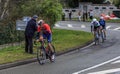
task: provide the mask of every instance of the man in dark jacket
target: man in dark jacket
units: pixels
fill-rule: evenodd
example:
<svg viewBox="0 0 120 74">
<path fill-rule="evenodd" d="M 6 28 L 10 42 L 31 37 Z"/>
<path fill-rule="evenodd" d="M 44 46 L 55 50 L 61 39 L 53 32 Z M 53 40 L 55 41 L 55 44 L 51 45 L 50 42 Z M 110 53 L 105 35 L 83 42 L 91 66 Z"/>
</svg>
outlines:
<svg viewBox="0 0 120 74">
<path fill-rule="evenodd" d="M 30 21 L 28 21 L 25 31 L 25 52 L 28 53 L 33 54 L 33 43 L 32 39 L 36 30 L 37 30 L 37 26 L 36 21 L 38 17 L 37 15 L 34 15 Z"/>
</svg>

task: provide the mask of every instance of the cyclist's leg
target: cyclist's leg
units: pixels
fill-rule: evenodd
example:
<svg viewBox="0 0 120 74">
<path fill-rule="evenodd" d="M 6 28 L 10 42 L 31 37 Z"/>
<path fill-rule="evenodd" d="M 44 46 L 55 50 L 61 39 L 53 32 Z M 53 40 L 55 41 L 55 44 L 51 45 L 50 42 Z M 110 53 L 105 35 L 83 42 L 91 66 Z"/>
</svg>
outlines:
<svg viewBox="0 0 120 74">
<path fill-rule="evenodd" d="M 50 57 L 51 62 L 54 62 L 55 60 L 55 50 L 52 44 L 51 45 L 52 39 L 52 34 L 51 33 L 47 35 L 48 45 L 48 46 L 51 51 L 51 59 Z"/>
<path fill-rule="evenodd" d="M 47 37 L 48 46 L 53 53 L 51 42 L 52 40 L 52 34 L 50 33 L 46 34 L 43 34 L 43 38 L 46 39 Z"/>
<path fill-rule="evenodd" d="M 100 32 L 102 32 L 103 28 L 104 27 L 100 26 Z"/>
<path fill-rule="evenodd" d="M 98 34 L 100 37 L 102 27 L 100 26 L 98 26 L 97 29 Z"/>
<path fill-rule="evenodd" d="M 42 34 L 39 39 L 41 43 L 41 45 L 45 52 L 45 46 L 44 48 L 45 42 L 44 44 L 45 40 L 44 42 L 45 38 L 44 34 Z"/>
<path fill-rule="evenodd" d="M 106 40 L 106 29 L 104 24 L 103 29 L 104 37 Z"/>
<path fill-rule="evenodd" d="M 99 38 L 100 34 L 100 29 L 99 25 L 96 29 L 97 38 Z"/>
<path fill-rule="evenodd" d="M 54 52 L 51 42 L 52 42 L 52 34 L 50 32 L 47 36 L 48 45 L 51 51 Z"/>
<path fill-rule="evenodd" d="M 103 26 L 100 26 L 100 36 L 103 37 Z"/>
<path fill-rule="evenodd" d="M 106 39 L 106 30 L 105 29 L 103 30 L 105 39 Z"/>
<path fill-rule="evenodd" d="M 94 34 L 94 40 L 96 37 L 96 32 L 97 28 L 95 27 L 93 28 Z"/>
</svg>

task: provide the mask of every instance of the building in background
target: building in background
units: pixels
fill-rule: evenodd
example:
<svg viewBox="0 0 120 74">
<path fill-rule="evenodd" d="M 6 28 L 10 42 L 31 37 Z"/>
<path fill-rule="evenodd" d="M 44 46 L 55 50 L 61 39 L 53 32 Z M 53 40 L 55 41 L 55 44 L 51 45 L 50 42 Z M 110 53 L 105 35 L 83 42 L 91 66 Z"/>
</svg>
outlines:
<svg viewBox="0 0 120 74">
<path fill-rule="evenodd" d="M 65 17 L 68 18 L 69 17 L 68 14 L 71 10 L 72 12 L 72 18 L 78 18 L 78 12 L 81 11 L 81 15 L 83 15 L 83 13 L 87 13 L 86 16 L 89 17 L 90 10 L 91 11 L 92 11 L 94 15 L 92 16 L 95 17 L 100 17 L 101 15 L 102 14 L 109 15 L 113 13 L 113 11 L 117 11 L 115 10 L 120 11 L 120 9 L 117 9 L 117 7 L 109 3 L 101 4 L 93 4 L 90 2 L 80 2 L 79 5 L 79 7 L 73 9 L 71 8 L 64 8 L 63 11 L 65 13 Z"/>
</svg>

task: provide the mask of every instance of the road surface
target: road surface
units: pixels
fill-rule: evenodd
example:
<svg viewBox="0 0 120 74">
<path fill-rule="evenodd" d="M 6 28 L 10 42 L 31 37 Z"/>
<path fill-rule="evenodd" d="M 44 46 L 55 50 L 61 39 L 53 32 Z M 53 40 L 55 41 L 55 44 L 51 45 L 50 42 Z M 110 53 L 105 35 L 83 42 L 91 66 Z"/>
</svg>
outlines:
<svg viewBox="0 0 120 74">
<path fill-rule="evenodd" d="M 15 67 L 7 69 L 1 70 L 0 69 L 0 74 L 109 74 L 120 74 L 120 64 L 119 66 L 120 60 L 120 27 L 119 23 L 107 23 L 107 39 L 104 43 L 100 43 L 100 45 L 92 45 L 92 44 L 84 48 L 76 50 L 77 51 L 70 52 L 57 57 L 56 58 L 56 62 L 54 63 L 50 63 L 49 61 L 44 65 L 39 65 L 38 62 L 36 62 L 28 64 Z M 68 29 L 76 30 L 80 30 L 90 32 L 90 24 L 89 22 L 85 22 L 69 21 L 59 21 L 55 26 L 55 28 Z"/>
</svg>

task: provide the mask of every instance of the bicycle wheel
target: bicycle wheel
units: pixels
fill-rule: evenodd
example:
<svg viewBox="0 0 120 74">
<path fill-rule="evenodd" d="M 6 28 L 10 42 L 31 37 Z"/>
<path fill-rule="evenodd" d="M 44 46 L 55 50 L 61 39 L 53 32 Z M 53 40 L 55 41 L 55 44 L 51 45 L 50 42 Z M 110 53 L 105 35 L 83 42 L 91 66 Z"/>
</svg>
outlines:
<svg viewBox="0 0 120 74">
<path fill-rule="evenodd" d="M 49 50 L 48 50 L 48 57 L 49 57 L 50 62 L 55 62 L 55 56 L 56 56 L 55 48 L 53 44 L 51 49 L 49 48 Z M 52 50 L 52 51 L 51 51 Z"/>
<path fill-rule="evenodd" d="M 99 44 L 99 38 L 95 38 L 95 42 L 94 40 L 95 44 L 95 45 Z"/>
<path fill-rule="evenodd" d="M 45 64 L 46 60 L 46 54 L 44 49 L 40 47 L 37 49 L 37 59 L 40 65 L 41 63 L 41 65 Z"/>
<path fill-rule="evenodd" d="M 96 32 L 94 41 L 96 46 L 98 43 L 99 45 L 99 36 L 97 32 Z"/>
</svg>

